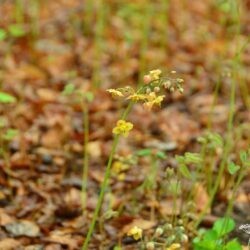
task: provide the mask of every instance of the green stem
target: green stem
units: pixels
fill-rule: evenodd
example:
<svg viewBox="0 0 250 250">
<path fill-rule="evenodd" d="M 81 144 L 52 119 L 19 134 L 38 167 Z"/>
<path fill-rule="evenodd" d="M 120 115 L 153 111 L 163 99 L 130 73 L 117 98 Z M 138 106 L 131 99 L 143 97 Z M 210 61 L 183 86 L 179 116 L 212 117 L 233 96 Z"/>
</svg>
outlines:
<svg viewBox="0 0 250 250">
<path fill-rule="evenodd" d="M 32 15 L 31 20 L 32 18 L 31 22 L 31 26 L 33 38 L 35 40 L 39 34 L 39 10 L 41 6 L 40 7 L 40 3 L 39 0 L 33 0 L 31 6 L 30 5 L 31 9 L 31 13 Z"/>
<path fill-rule="evenodd" d="M 205 208 L 199 217 L 195 224 L 195 228 L 197 228 L 203 219 L 206 214 L 208 209 L 212 204 L 222 179 L 226 164 L 229 152 L 230 152 L 231 145 L 232 139 L 231 141 L 231 137 L 233 126 L 233 121 L 235 110 L 235 106 L 236 78 L 236 69 L 234 72 L 234 80 L 231 81 L 230 105 L 229 115 L 227 127 L 227 137 L 226 141 L 220 166 L 219 165 L 219 170 L 215 183 L 214 187 L 211 192 L 209 201 L 208 202 L 205 207 Z"/>
<path fill-rule="evenodd" d="M 15 18 L 17 23 L 19 24 L 23 23 L 24 19 L 24 10 L 23 1 L 21 0 L 16 0 L 15 3 Z"/>
<path fill-rule="evenodd" d="M 173 202 L 173 207 L 172 222 L 173 227 L 175 227 L 176 223 L 176 217 L 178 213 L 177 208 L 177 199 L 179 187 L 179 184 L 181 187 L 180 176 L 179 171 L 177 171 L 176 186 L 174 193 Z"/>
<path fill-rule="evenodd" d="M 82 188 L 82 208 L 84 213 L 86 211 L 87 199 L 87 186 L 88 176 L 89 158 L 88 151 L 89 133 L 89 119 L 88 108 L 87 104 L 83 105 L 83 114 L 84 132 L 84 154 L 83 169 Z"/>
<path fill-rule="evenodd" d="M 105 173 L 104 179 L 101 186 L 101 190 L 99 195 L 97 204 L 88 232 L 82 248 L 82 250 L 86 250 L 88 249 L 88 245 L 94 229 L 100 211 L 104 196 L 106 188 L 107 187 L 110 174 L 111 167 L 113 159 L 119 140 L 119 136 L 115 136 L 112 146 L 111 152 L 109 158 Z"/>
<path fill-rule="evenodd" d="M 86 0 L 83 16 L 84 16 L 83 23 L 83 31 L 85 35 L 89 35 L 90 34 L 90 30 L 92 26 L 93 17 L 94 13 L 94 1 L 90 0 Z"/>
<path fill-rule="evenodd" d="M 163 28 L 165 28 L 161 31 L 162 33 L 161 45 L 164 52 L 165 54 L 167 51 L 168 34 L 169 24 L 169 0 L 162 0 L 161 3 L 162 12 L 160 17 L 163 24 Z"/>
<path fill-rule="evenodd" d="M 97 219 L 101 208 L 105 192 L 107 188 L 110 175 L 111 166 L 112 166 L 113 159 L 119 140 L 119 135 L 116 135 L 114 138 L 111 151 L 108 162 L 105 172 L 104 179 L 101 186 L 101 190 L 98 198 L 97 205 L 95 209 L 94 213 L 88 232 L 82 248 L 82 250 L 86 250 L 88 249 L 88 245 L 94 230 Z M 121 117 L 121 119 L 126 119 L 126 118 L 130 111 L 132 107 L 134 102 L 130 102 L 127 107 L 123 113 Z"/>
<path fill-rule="evenodd" d="M 154 201 L 157 200 L 156 191 L 157 182 L 156 178 L 157 176 L 157 161 L 156 156 L 152 155 L 151 156 L 151 163 L 150 176 L 150 180 L 151 196 Z M 155 221 L 155 205 L 153 202 L 153 206 L 152 204 L 150 214 L 150 219 L 151 221 Z"/>
<path fill-rule="evenodd" d="M 148 48 L 149 35 L 151 26 L 150 27 L 151 21 L 152 9 L 151 2 L 147 0 L 145 6 L 145 11 L 144 13 L 145 17 L 142 28 L 142 36 L 140 52 L 139 69 L 140 69 L 139 76 L 139 82 L 141 82 L 146 69 L 146 59 L 145 55 Z"/>
<path fill-rule="evenodd" d="M 220 238 L 223 231 L 223 229 L 228 227 L 228 224 L 231 212 L 232 212 L 233 204 L 234 199 L 235 201 L 236 193 L 246 173 L 246 171 L 243 171 L 247 168 L 244 166 L 242 166 L 238 175 L 235 185 L 234 184 L 232 195 L 229 201 L 227 209 L 225 214 L 225 218 L 226 218 L 224 222 L 220 233 L 219 234 L 219 238 Z"/>
<path fill-rule="evenodd" d="M 102 52 L 104 45 L 103 45 L 105 41 L 104 41 L 103 37 L 104 33 L 105 21 L 105 12 L 107 7 L 104 3 L 104 0 L 98 0 L 99 4 L 97 14 L 97 21 L 96 25 L 94 41 L 95 55 L 93 69 L 93 84 L 95 88 L 98 88 L 100 85 L 100 78 L 101 64 L 101 60 Z"/>
</svg>

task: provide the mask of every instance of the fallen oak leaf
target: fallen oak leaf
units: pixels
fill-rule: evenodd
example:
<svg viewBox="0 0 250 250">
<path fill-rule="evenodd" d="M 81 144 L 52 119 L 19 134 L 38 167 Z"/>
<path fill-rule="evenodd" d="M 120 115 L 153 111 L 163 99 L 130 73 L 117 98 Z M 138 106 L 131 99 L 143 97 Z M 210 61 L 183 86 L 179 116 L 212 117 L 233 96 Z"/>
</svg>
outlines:
<svg viewBox="0 0 250 250">
<path fill-rule="evenodd" d="M 57 243 L 62 245 L 66 245 L 70 250 L 79 249 L 77 242 L 77 241 L 72 238 L 72 236 L 67 234 L 63 232 L 57 231 L 53 231 L 50 236 L 45 238 L 45 241 L 50 242 Z"/>
<path fill-rule="evenodd" d="M 25 236 L 32 237 L 36 237 L 40 236 L 40 228 L 34 223 L 30 221 L 24 220 L 19 220 L 21 221 L 17 221 L 9 223 L 3 226 L 8 233 L 11 233 L 14 237 Z"/>
<path fill-rule="evenodd" d="M 0 242 L 0 250 L 13 250 L 18 249 L 19 246 L 20 248 L 20 242 L 14 239 L 10 238 L 4 238 L 6 239 L 2 239 Z"/>
</svg>

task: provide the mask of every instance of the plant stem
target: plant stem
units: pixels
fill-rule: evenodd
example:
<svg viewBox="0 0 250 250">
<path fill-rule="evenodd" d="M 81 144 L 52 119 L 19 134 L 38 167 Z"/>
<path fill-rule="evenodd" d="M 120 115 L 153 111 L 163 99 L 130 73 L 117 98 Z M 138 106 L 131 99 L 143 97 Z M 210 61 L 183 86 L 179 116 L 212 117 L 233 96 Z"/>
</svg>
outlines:
<svg viewBox="0 0 250 250">
<path fill-rule="evenodd" d="M 211 206 L 213 202 L 218 189 L 221 182 L 226 165 L 229 152 L 230 152 L 231 146 L 231 142 L 232 142 L 231 138 L 233 126 L 233 120 L 235 111 L 235 107 L 236 77 L 236 68 L 234 68 L 234 78 L 231 82 L 230 101 L 230 105 L 228 122 L 227 127 L 227 136 L 224 148 L 221 162 L 219 167 L 219 171 L 216 179 L 214 187 L 211 192 L 209 200 L 205 207 L 205 208 L 201 214 L 196 222 L 194 227 L 197 228 L 203 219 L 206 213 L 207 213 L 207 209 Z M 235 61 L 234 62 L 234 66 L 236 66 Z"/>
<path fill-rule="evenodd" d="M 161 31 L 162 33 L 161 45 L 164 52 L 165 54 L 167 51 L 168 34 L 169 24 L 169 0 L 162 0 L 161 3 L 161 7 L 162 9 L 160 19 L 161 17 L 161 21 L 163 24 L 163 28 L 165 28 Z"/>
<path fill-rule="evenodd" d="M 233 202 L 235 199 L 236 193 L 243 179 L 246 174 L 247 171 L 244 170 L 246 170 L 246 166 L 242 165 L 240 170 L 233 188 L 232 194 L 229 201 L 225 215 L 225 219 L 226 218 L 224 222 L 220 234 L 219 232 L 219 236 L 220 238 L 224 228 L 227 228 L 229 219 L 233 208 Z"/>
<path fill-rule="evenodd" d="M 90 31 L 91 28 L 93 24 L 92 23 L 93 19 L 94 7 L 94 1 L 90 0 L 86 0 L 83 16 L 84 16 L 83 25 L 83 31 L 85 35 L 89 35 Z"/>
<path fill-rule="evenodd" d="M 146 0 L 145 7 L 144 15 L 145 15 L 144 21 L 142 27 L 142 37 L 140 50 L 139 69 L 140 70 L 139 75 L 139 82 L 141 82 L 146 68 L 146 59 L 145 55 L 148 48 L 149 35 L 151 26 L 150 27 L 151 22 L 152 8 L 154 6 L 151 6 L 151 1 Z"/>
<path fill-rule="evenodd" d="M 24 19 L 24 8 L 22 0 L 16 0 L 15 3 L 15 18 L 17 23 L 19 24 L 23 23 Z"/>
<path fill-rule="evenodd" d="M 103 0 L 99 0 L 98 2 L 99 4 L 97 12 L 97 22 L 95 26 L 95 34 L 94 41 L 95 55 L 93 69 L 93 74 L 92 78 L 94 87 L 96 88 L 100 87 L 100 80 L 101 62 L 102 51 L 104 46 L 104 38 L 103 40 L 105 21 L 105 14 L 107 6 L 105 4 Z"/>
<path fill-rule="evenodd" d="M 120 136 L 118 135 L 116 135 L 113 140 L 111 152 L 109 157 L 107 166 L 105 172 L 104 179 L 101 186 L 101 190 L 98 198 L 97 205 L 95 209 L 94 213 L 88 232 L 82 248 L 82 250 L 86 250 L 88 249 L 88 245 L 95 227 L 96 222 L 100 211 L 104 196 L 105 192 L 107 188 L 110 175 L 111 166 L 112 166 L 113 159 L 119 140 Z M 121 119 L 126 119 L 126 118 L 130 111 L 132 107 L 134 102 L 131 101 L 123 113 L 121 117 Z"/>
<path fill-rule="evenodd" d="M 39 0 L 33 0 L 31 6 L 30 5 L 31 11 L 31 28 L 34 41 L 35 40 L 39 34 L 39 10 L 41 6 L 40 7 L 40 3 Z"/>
<path fill-rule="evenodd" d="M 87 185 L 88 177 L 89 159 L 88 151 L 89 133 L 89 116 L 88 112 L 89 112 L 88 108 L 88 104 L 85 103 L 85 106 L 83 102 L 83 115 L 84 133 L 84 154 L 83 169 L 82 188 L 82 208 L 83 212 L 86 212 L 87 198 Z"/>
<path fill-rule="evenodd" d="M 112 166 L 113 157 L 115 153 L 119 140 L 119 136 L 116 135 L 113 142 L 111 151 L 105 173 L 104 179 L 101 186 L 101 190 L 99 195 L 97 204 L 88 232 L 82 248 L 82 250 L 86 250 L 88 249 L 88 245 L 94 229 L 95 227 L 95 226 L 99 212 L 101 208 L 102 203 L 104 196 L 106 188 L 107 187 L 110 174 L 111 164 Z"/>
</svg>

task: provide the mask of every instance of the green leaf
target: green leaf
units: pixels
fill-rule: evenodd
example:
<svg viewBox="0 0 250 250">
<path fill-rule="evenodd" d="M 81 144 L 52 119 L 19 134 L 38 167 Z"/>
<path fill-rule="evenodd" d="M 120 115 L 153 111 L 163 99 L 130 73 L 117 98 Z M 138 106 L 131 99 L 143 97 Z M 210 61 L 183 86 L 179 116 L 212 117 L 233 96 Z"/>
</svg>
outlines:
<svg viewBox="0 0 250 250">
<path fill-rule="evenodd" d="M 6 40 L 5 39 L 7 36 L 7 34 L 5 30 L 4 29 L 0 29 L 0 41 Z"/>
<path fill-rule="evenodd" d="M 62 92 L 63 95 L 72 95 L 70 94 L 74 93 L 75 89 L 75 85 L 71 83 L 70 83 L 65 86 L 63 91 Z"/>
<path fill-rule="evenodd" d="M 219 9 L 225 13 L 229 13 L 231 9 L 231 5 L 229 1 L 225 1 L 219 5 Z"/>
<path fill-rule="evenodd" d="M 176 161 L 180 164 L 184 164 L 185 163 L 185 159 L 184 156 L 175 155 L 175 157 Z"/>
<path fill-rule="evenodd" d="M 86 99 L 88 102 L 92 102 L 94 98 L 94 94 L 93 93 L 88 91 L 88 93 L 87 91 L 84 95 Z"/>
<path fill-rule="evenodd" d="M 215 222 L 213 226 L 213 230 L 215 230 L 219 236 L 220 237 L 221 237 L 231 232 L 235 227 L 235 223 L 233 219 L 229 218 L 221 218 L 219 219 Z"/>
<path fill-rule="evenodd" d="M 247 152 L 245 151 L 240 151 L 240 159 L 243 164 L 245 161 L 247 161 Z"/>
<path fill-rule="evenodd" d="M 202 162 L 202 158 L 201 158 L 200 154 L 196 153 L 191 153 L 187 152 L 186 154 L 185 152 L 184 158 L 185 156 L 185 161 L 187 164 L 194 163 L 200 163 Z"/>
<path fill-rule="evenodd" d="M 178 168 L 181 174 L 185 177 L 189 179 L 193 179 L 192 178 L 191 174 L 188 168 L 185 164 L 181 164 Z"/>
<path fill-rule="evenodd" d="M 237 240 L 238 239 L 234 239 L 230 241 L 226 244 L 226 250 L 242 250 L 242 246 L 240 244 Z"/>
<path fill-rule="evenodd" d="M 240 167 L 240 166 L 234 164 L 236 163 L 231 162 L 228 164 L 228 172 L 232 175 L 233 175 L 237 172 L 239 171 Z"/>
<path fill-rule="evenodd" d="M 202 137 L 198 137 L 197 140 L 197 142 L 202 143 L 200 144 L 204 144 L 207 143 L 207 139 L 206 138 L 201 136 Z"/>
<path fill-rule="evenodd" d="M 195 243 L 196 248 L 194 249 L 205 250 L 215 250 L 215 247 L 217 247 L 216 250 L 222 249 L 220 245 L 219 247 L 217 243 L 216 245 L 216 241 L 212 240 L 203 240 Z"/>
<path fill-rule="evenodd" d="M 141 157 L 146 156 L 150 156 L 152 154 L 152 150 L 150 149 L 141 149 L 143 150 L 138 150 L 136 153 L 136 155 Z"/>
<path fill-rule="evenodd" d="M 16 98 L 4 92 L 0 92 L 0 103 L 14 103 L 16 102 Z"/>
<path fill-rule="evenodd" d="M 218 235 L 216 231 L 214 230 L 207 230 L 205 233 L 203 238 L 205 239 L 203 240 L 212 240 L 216 241 L 218 239 Z"/>
<path fill-rule="evenodd" d="M 158 158 L 163 160 L 167 158 L 165 153 L 161 151 L 158 151 L 156 154 L 156 155 Z"/>
<path fill-rule="evenodd" d="M 9 26 L 8 29 L 8 30 L 11 35 L 11 36 L 16 37 L 21 37 L 25 35 L 25 31 L 22 25 L 17 24 L 13 24 Z"/>
<path fill-rule="evenodd" d="M 115 246 L 114 249 L 115 250 L 121 250 L 123 249 L 119 246 Z"/>
<path fill-rule="evenodd" d="M 208 138 L 211 142 L 214 148 L 215 147 L 223 147 L 223 138 L 217 133 L 208 133 Z"/>
<path fill-rule="evenodd" d="M 8 129 L 4 135 L 3 136 L 4 139 L 8 141 L 11 140 L 18 135 L 19 131 L 15 129 Z"/>
</svg>

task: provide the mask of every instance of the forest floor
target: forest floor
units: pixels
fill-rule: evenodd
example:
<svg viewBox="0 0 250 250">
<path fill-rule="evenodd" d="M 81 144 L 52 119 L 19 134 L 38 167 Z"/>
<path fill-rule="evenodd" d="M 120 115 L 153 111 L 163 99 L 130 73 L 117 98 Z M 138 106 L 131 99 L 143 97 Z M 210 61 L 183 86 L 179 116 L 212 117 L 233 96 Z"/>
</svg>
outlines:
<svg viewBox="0 0 250 250">
<path fill-rule="evenodd" d="M 241 1 L 241 15 L 227 9 L 225 4 L 215 4 L 216 1 L 195 1 L 173 0 L 166 6 L 163 1 L 109 1 L 100 7 L 95 1 L 87 1 L 90 5 L 84 5 L 78 0 L 60 0 L 55 1 L 24 1 L 26 8 L 21 10 L 13 1 L 0 1 L 0 78 L 1 90 L 14 96 L 18 101 L 13 104 L 1 104 L 0 109 L 1 118 L 6 122 L 6 127 L 1 127 L 1 133 L 11 128 L 18 130 L 18 135 L 6 142 L 1 139 L 5 157 L 0 158 L 0 249 L 50 250 L 65 249 L 80 249 L 85 238 L 98 197 L 113 139 L 112 130 L 126 104 L 118 100 L 113 100 L 106 90 L 130 85 L 134 87 L 149 70 L 160 68 L 166 76 L 174 70 L 179 77 L 184 79 L 184 93 L 167 93 L 161 107 L 148 111 L 139 104 L 135 104 L 128 118 L 135 125 L 128 137 L 120 140 L 114 162 L 118 163 L 132 156 L 145 153 L 147 148 L 165 155 L 157 161 L 157 171 L 153 187 L 145 187 L 145 181 L 151 174 L 151 157 L 140 157 L 120 175 L 112 174 L 102 209 L 118 213 L 100 217 L 88 249 L 113 249 L 120 244 L 123 249 L 140 249 L 139 243 L 127 236 L 128 229 L 135 225 L 143 229 L 144 239 L 149 239 L 154 229 L 160 226 L 174 214 L 177 218 L 181 212 L 173 209 L 173 196 L 166 191 L 169 184 L 165 177 L 167 167 L 176 170 L 178 166 L 175 155 L 183 155 L 187 152 L 199 153 L 202 145 L 196 140 L 208 131 L 220 134 L 222 138 L 227 138 L 230 112 L 233 104 L 233 117 L 230 148 L 226 159 L 237 162 L 239 151 L 249 149 L 250 135 L 250 47 L 248 43 L 250 30 L 250 1 Z M 88 191 L 86 211 L 82 212 L 81 193 L 84 152 L 84 130 L 82 105 L 71 97 L 61 94 L 67 84 L 74 84 L 83 94 L 90 90 L 95 98 L 88 104 L 89 114 L 89 141 L 88 146 L 89 162 Z M 240 225 L 250 223 L 250 177 L 249 170 L 237 192 L 231 216 L 236 222 L 236 229 L 233 233 L 243 245 L 247 245 L 249 235 L 237 229 Z M 224 215 L 232 190 L 234 179 L 225 171 L 218 191 L 212 205 L 200 225 L 209 229 L 216 220 Z M 194 222 L 209 200 L 209 194 L 205 187 L 204 179 L 197 180 L 194 198 L 192 202 L 195 207 Z M 184 206 L 190 184 L 189 180 L 182 180 L 184 190 L 178 195 L 177 208 Z M 213 183 L 223 153 L 219 148 L 214 156 Z M 198 234 L 189 228 L 187 234 L 190 240 L 180 249 L 192 249 L 192 238 Z M 235 101 L 232 96 L 232 85 L 236 88 Z"/>
</svg>

